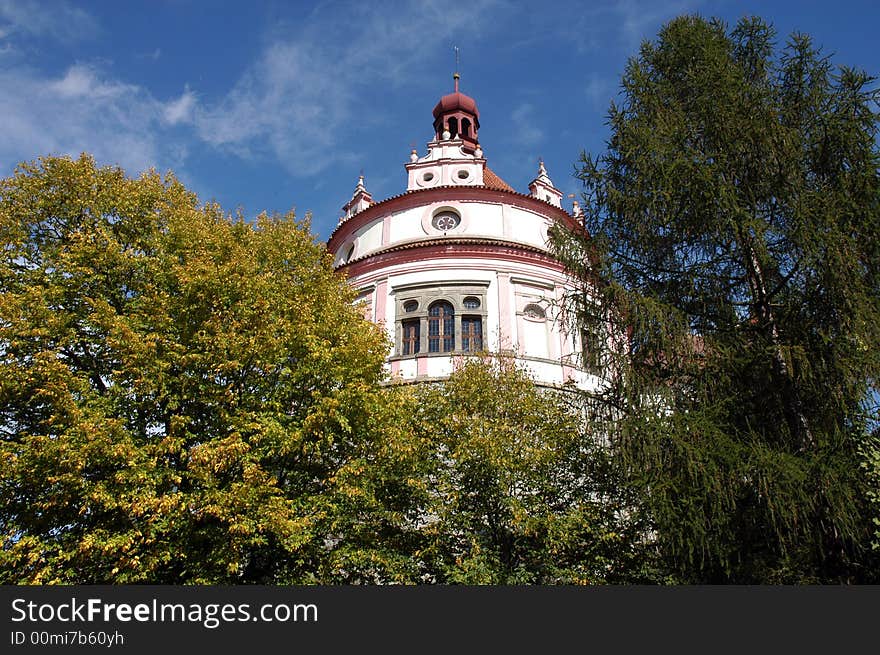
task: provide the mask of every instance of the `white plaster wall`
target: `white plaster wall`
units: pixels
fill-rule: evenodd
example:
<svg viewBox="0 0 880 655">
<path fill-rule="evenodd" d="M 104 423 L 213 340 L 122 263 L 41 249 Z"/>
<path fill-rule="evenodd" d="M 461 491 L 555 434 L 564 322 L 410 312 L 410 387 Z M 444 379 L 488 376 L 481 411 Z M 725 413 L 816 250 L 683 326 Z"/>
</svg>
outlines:
<svg viewBox="0 0 880 655">
<path fill-rule="evenodd" d="M 509 261 L 501 256 L 496 258 L 460 257 L 415 260 L 350 278 L 349 282 L 358 289 L 373 288 L 377 290 L 372 299 L 375 320 L 383 323 L 390 342 L 394 341 L 396 322 L 395 287 L 419 284 L 435 284 L 439 286 L 455 282 L 482 282 L 487 285 L 485 299 L 486 320 L 483 335 L 487 350 L 495 351 L 517 348 L 519 361 L 525 364 L 538 383 L 560 385 L 572 378 L 580 387 L 596 387 L 598 379 L 572 367 L 578 361 L 573 355 L 579 347 L 574 337 L 566 333 L 558 319 L 554 304 L 560 300 L 563 287 L 568 284 L 565 276 L 536 262 Z M 386 242 L 382 241 L 385 217 L 379 216 L 353 235 L 357 259 L 396 244 L 427 238 L 443 238 L 442 234 L 430 227 L 430 217 L 440 207 L 453 207 L 463 216 L 461 226 L 447 235 L 485 237 L 526 244 L 544 249 L 549 219 L 539 213 L 506 203 L 474 201 L 453 201 L 426 205 L 397 212 L 387 217 Z M 450 374 L 459 355 L 448 357 L 434 355 L 394 360 L 393 368 L 402 379 L 441 378 Z M 545 323 L 528 321 L 521 316 L 525 305 L 533 301 L 538 302 L 548 315 Z M 342 244 L 336 260 L 345 255 L 352 238 Z M 384 297 L 378 299 L 379 288 L 384 290 Z"/>
<path fill-rule="evenodd" d="M 433 229 L 430 224 L 431 216 L 441 208 L 453 208 L 462 216 L 460 227 L 445 233 L 448 237 L 465 236 L 493 238 L 529 245 L 546 250 L 547 218 L 532 211 L 506 204 L 474 201 L 451 201 L 415 207 L 391 214 L 388 219 L 388 243 L 383 243 L 382 239 L 384 216 L 379 216 L 355 232 L 353 236 L 341 244 L 340 250 L 334 254 L 335 265 L 341 265 L 351 243 L 356 245 L 354 256 L 359 259 L 388 246 L 423 238 L 442 238 L 444 233 Z"/>
<path fill-rule="evenodd" d="M 424 211 L 424 207 L 418 207 L 405 210 L 394 214 L 390 217 L 389 244 L 393 244 L 417 238 L 423 238 L 425 234 L 421 226 L 421 217 Z"/>
</svg>

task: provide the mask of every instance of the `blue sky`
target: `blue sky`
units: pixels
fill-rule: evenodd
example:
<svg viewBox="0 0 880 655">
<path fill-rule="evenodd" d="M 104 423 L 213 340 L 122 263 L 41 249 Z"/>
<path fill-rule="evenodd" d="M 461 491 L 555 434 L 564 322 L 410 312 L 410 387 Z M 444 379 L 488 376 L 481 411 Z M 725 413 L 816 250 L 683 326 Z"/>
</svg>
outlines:
<svg viewBox="0 0 880 655">
<path fill-rule="evenodd" d="M 880 74 L 880 49 L 876 46 L 880 14 L 879 2 L 738 2 L 719 0 L 632 0 L 580 2 L 518 2 L 499 0 L 400 2 L 215 2 L 188 0 L 137 2 L 0 1 L 0 177 L 10 175 L 18 162 L 47 154 L 93 153 L 101 164 L 119 164 L 132 176 L 149 167 L 172 171 L 203 200 L 216 200 L 229 212 L 240 207 L 248 218 L 264 211 L 311 213 L 316 236 L 328 238 L 363 169 L 367 187 L 377 200 L 402 192 L 406 182 L 403 166 L 413 146 L 422 154 L 432 135 L 431 110 L 440 96 L 451 91 L 455 45 L 461 50 L 461 90 L 475 98 L 481 113 L 480 140 L 491 168 L 515 188 L 524 192 L 542 157 L 555 184 L 567 194 L 580 190 L 571 172 L 581 150 L 600 152 L 607 137 L 605 114 L 628 58 L 669 19 L 684 12 L 719 17 L 731 23 L 744 15 L 759 15 L 775 25 L 781 41 L 794 30 L 809 33 L 836 62 Z"/>
</svg>

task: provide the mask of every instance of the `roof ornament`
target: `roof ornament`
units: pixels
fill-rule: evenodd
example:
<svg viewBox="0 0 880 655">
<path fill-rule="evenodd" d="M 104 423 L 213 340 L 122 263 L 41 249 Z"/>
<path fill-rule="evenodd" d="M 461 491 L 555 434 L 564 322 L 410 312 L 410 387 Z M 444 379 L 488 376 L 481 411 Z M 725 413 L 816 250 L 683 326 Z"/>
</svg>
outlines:
<svg viewBox="0 0 880 655">
<path fill-rule="evenodd" d="M 561 202 L 563 195 L 561 191 L 555 187 L 546 170 L 542 156 L 538 158 L 539 167 L 537 176 L 529 185 L 529 189 L 532 196 L 561 208 Z"/>
<path fill-rule="evenodd" d="M 542 157 L 538 158 L 539 167 L 536 179 L 535 181 L 539 181 L 549 186 L 553 187 L 553 184 L 548 174 Z"/>
<path fill-rule="evenodd" d="M 455 71 L 453 75 L 454 81 L 454 92 L 457 93 L 459 92 L 459 82 L 460 76 L 459 72 L 460 62 L 460 51 L 458 47 L 454 45 L 455 59 Z"/>
<path fill-rule="evenodd" d="M 362 169 L 358 178 L 358 182 L 351 199 L 343 208 L 344 214 L 341 223 L 367 208 L 374 203 L 372 196 L 366 189 L 364 182 L 364 174 Z"/>
<path fill-rule="evenodd" d="M 568 195 L 572 202 L 572 216 L 577 219 L 583 219 L 584 216 L 583 211 L 574 193 Z"/>
</svg>

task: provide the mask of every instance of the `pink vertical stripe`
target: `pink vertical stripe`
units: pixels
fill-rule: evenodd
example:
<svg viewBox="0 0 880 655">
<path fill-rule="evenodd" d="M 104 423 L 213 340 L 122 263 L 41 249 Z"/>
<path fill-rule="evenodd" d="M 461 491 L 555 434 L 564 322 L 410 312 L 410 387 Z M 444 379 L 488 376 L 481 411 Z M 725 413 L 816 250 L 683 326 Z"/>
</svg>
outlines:
<svg viewBox="0 0 880 655">
<path fill-rule="evenodd" d="M 384 325 L 386 321 L 387 293 L 387 278 L 377 283 L 376 288 L 376 313 L 375 320 L 377 324 Z"/>
<path fill-rule="evenodd" d="M 505 273 L 499 273 L 497 277 L 498 285 L 499 315 L 499 332 L 500 340 L 499 349 L 504 350 L 512 347 L 513 341 L 511 332 L 513 313 L 511 310 L 510 293 L 510 282 L 509 275 Z"/>
</svg>

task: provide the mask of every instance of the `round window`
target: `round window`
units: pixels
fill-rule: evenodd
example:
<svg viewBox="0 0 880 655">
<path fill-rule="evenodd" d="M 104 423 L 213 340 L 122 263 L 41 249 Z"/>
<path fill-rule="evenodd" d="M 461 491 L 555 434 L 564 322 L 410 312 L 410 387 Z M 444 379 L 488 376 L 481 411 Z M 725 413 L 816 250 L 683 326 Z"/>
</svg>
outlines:
<svg viewBox="0 0 880 655">
<path fill-rule="evenodd" d="M 457 177 L 462 180 L 464 180 L 468 179 L 469 175 L 469 171 L 465 169 L 462 169 L 457 172 Z"/>
<path fill-rule="evenodd" d="M 428 182 L 432 181 L 434 177 L 434 174 L 430 172 L 425 172 L 422 178 L 424 182 Z"/>
<path fill-rule="evenodd" d="M 456 228 L 460 224 L 461 218 L 456 212 L 449 210 L 443 210 L 434 215 L 432 222 L 434 228 L 445 232 Z"/>
</svg>

